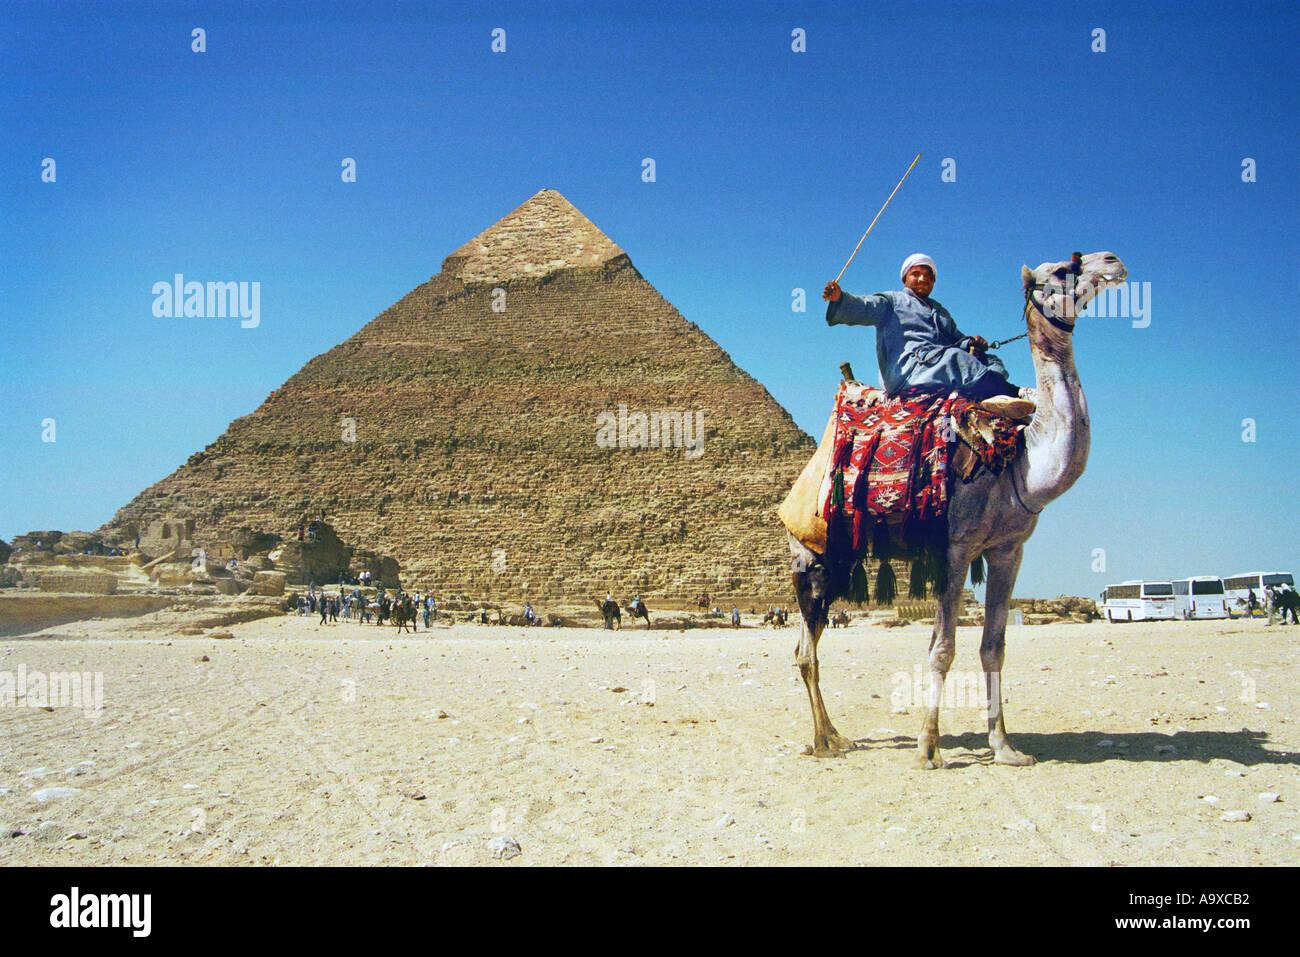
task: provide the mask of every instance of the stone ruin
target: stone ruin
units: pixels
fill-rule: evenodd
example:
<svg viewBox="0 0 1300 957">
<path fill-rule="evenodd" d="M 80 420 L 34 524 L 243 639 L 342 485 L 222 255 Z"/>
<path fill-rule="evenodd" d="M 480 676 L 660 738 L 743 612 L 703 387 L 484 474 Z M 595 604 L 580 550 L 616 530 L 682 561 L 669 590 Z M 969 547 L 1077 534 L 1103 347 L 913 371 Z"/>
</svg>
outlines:
<svg viewBox="0 0 1300 957">
<path fill-rule="evenodd" d="M 192 517 L 156 519 L 146 524 L 127 523 L 109 533 L 36 531 L 17 536 L 11 546 L 0 542 L 0 587 L 26 587 L 46 591 L 104 595 L 161 588 L 183 589 L 196 594 L 253 595 L 283 595 L 286 585 L 337 584 L 341 578 L 355 582 L 362 570 L 370 572 L 376 585 L 398 586 L 401 569 L 395 559 L 342 542 L 330 524 L 312 521 L 303 541 L 281 541 L 280 536 L 244 526 L 207 537 Z"/>
</svg>

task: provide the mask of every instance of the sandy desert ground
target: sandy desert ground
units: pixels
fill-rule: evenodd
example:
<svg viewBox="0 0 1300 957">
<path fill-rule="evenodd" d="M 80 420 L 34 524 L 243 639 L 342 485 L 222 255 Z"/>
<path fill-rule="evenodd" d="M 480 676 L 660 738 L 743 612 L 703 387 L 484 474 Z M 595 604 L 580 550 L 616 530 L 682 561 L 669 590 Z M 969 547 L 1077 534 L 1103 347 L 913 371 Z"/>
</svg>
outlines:
<svg viewBox="0 0 1300 957">
<path fill-rule="evenodd" d="M 807 699 L 792 658 L 797 630 L 655 631 L 444 626 L 413 636 L 347 623 L 322 628 L 315 617 L 267 619 L 229 627 L 230 638 L 166 636 L 154 617 L 62 625 L 34 637 L 0 639 L 0 680 L 61 672 L 102 674 L 102 711 L 88 694 L 79 707 L 6 700 L 0 708 L 0 860 L 8 864 L 474 865 L 742 864 L 1282 865 L 1300 863 L 1300 742 L 1295 685 L 1300 628 L 1265 627 L 1262 621 L 1012 627 L 1006 671 L 1008 726 L 1016 746 L 1040 759 L 1028 769 L 992 766 L 986 746 L 974 628 L 962 628 L 941 729 L 948 769 L 924 772 L 911 767 L 919 714 L 919 668 L 930 634 L 925 626 L 888 629 L 859 624 L 826 633 L 821 649 L 824 694 L 833 720 L 859 747 L 838 760 L 804 756 L 812 732 Z"/>
</svg>

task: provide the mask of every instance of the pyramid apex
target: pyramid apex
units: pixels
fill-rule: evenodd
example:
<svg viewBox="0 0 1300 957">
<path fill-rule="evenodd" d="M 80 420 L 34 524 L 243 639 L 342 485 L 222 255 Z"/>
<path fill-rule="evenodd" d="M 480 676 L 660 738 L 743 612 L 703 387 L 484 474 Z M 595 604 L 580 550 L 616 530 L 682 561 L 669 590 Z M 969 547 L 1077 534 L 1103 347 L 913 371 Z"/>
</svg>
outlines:
<svg viewBox="0 0 1300 957">
<path fill-rule="evenodd" d="M 562 270 L 593 268 L 627 254 L 557 191 L 545 187 L 497 222 L 452 253 L 443 264 L 443 272 L 466 283 L 504 281 L 523 278 L 534 279 Z"/>
</svg>

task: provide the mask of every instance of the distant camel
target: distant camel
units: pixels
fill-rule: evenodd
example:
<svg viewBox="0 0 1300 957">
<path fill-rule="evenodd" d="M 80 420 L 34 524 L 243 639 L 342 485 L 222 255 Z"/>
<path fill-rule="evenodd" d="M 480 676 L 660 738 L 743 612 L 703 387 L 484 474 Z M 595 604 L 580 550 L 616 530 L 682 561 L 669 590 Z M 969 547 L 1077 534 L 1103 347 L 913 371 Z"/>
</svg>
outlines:
<svg viewBox="0 0 1300 957">
<path fill-rule="evenodd" d="M 763 624 L 771 623 L 775 627 L 784 627 L 788 617 L 788 613 L 786 609 L 782 608 L 780 609 L 774 609 L 767 612 L 763 620 Z"/>
<path fill-rule="evenodd" d="M 842 609 L 831 618 L 831 624 L 832 628 L 841 627 L 847 627 L 850 619 L 846 611 L 842 610 Z"/>
<path fill-rule="evenodd" d="M 644 601 L 640 601 L 639 603 L 628 605 L 628 612 L 634 623 L 637 618 L 644 618 L 647 624 L 647 628 L 651 627 L 650 617 Z"/>
<path fill-rule="evenodd" d="M 415 613 L 413 608 L 406 602 L 394 604 L 391 617 L 392 623 L 402 632 L 404 633 L 409 622 L 413 634 L 415 631 Z"/>
<path fill-rule="evenodd" d="M 612 600 L 605 601 L 595 600 L 595 603 L 600 610 L 604 618 L 605 626 L 606 630 L 614 629 L 621 630 L 621 613 L 617 602 Z"/>
</svg>

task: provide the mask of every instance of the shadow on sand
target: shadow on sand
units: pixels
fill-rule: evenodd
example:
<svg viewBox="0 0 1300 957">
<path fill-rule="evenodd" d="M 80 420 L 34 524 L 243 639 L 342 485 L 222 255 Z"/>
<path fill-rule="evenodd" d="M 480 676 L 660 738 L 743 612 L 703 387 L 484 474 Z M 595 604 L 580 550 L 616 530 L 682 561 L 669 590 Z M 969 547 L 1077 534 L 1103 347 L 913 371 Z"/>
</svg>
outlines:
<svg viewBox="0 0 1300 957">
<path fill-rule="evenodd" d="M 1107 762 L 1156 763 L 1230 761 L 1247 766 L 1266 765 L 1300 765 L 1300 753 L 1264 749 L 1270 737 L 1266 732 L 1244 729 L 1234 732 L 1215 731 L 1143 732 L 1132 733 L 1080 732 L 1050 733 L 1010 732 L 1011 743 L 1017 750 L 1033 756 L 1041 763 L 1097 764 Z M 941 735 L 940 748 L 950 769 L 973 765 L 994 765 L 985 734 L 972 732 L 959 735 Z M 916 749 L 916 737 L 895 735 L 887 738 L 863 738 L 855 740 L 852 754 L 882 749 L 911 750 Z M 977 753 L 964 755 L 963 750 Z"/>
</svg>

